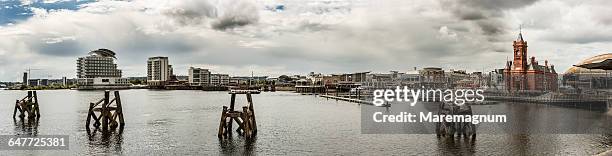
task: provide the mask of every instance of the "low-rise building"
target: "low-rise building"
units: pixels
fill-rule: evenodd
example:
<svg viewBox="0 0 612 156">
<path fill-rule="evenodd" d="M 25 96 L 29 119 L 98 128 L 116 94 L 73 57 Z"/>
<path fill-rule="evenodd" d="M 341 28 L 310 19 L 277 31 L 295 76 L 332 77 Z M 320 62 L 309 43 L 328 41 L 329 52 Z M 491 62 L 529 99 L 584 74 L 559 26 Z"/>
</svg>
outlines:
<svg viewBox="0 0 612 156">
<path fill-rule="evenodd" d="M 207 69 L 191 67 L 189 69 L 188 81 L 189 85 L 198 86 L 209 85 L 210 83 L 211 76 L 211 72 Z"/>
</svg>

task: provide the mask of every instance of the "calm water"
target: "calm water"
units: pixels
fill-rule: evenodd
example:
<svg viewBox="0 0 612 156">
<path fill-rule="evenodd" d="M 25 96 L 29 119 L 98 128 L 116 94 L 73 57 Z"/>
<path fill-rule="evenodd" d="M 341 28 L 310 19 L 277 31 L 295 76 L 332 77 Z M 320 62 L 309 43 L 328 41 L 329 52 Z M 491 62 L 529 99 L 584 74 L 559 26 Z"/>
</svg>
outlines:
<svg viewBox="0 0 612 156">
<path fill-rule="evenodd" d="M 89 102 L 96 101 L 104 96 L 102 91 L 85 91 L 58 90 L 54 91 L 38 91 L 41 110 L 41 117 L 37 128 L 23 128 L 13 122 L 12 113 L 15 100 L 26 95 L 26 91 L 0 91 L 0 134 L 70 135 L 70 151 L 1 151 L 3 156 L 7 154 L 60 155 L 118 154 L 125 155 L 179 155 L 212 154 L 293 155 L 328 155 L 332 154 L 353 155 L 444 155 L 448 154 L 477 155 L 580 155 L 595 154 L 612 148 L 612 137 L 608 135 L 586 134 L 568 134 L 558 135 L 550 134 L 528 135 L 492 134 L 481 134 L 473 144 L 460 141 L 439 140 L 433 134 L 361 134 L 360 119 L 360 106 L 353 103 L 331 100 L 313 96 L 307 96 L 286 92 L 264 93 L 254 96 L 255 108 L 259 132 L 255 140 L 247 141 L 236 135 L 230 140 L 217 140 L 217 134 L 221 109 L 223 105 L 229 105 L 230 96 L 225 92 L 177 91 L 122 90 L 121 94 L 126 120 L 126 125 L 123 134 L 111 136 L 107 138 L 99 136 L 89 137 L 84 127 Z M 237 106 L 243 106 L 246 101 L 244 97 L 239 96 Z M 508 107 L 512 105 L 502 104 Z"/>
</svg>

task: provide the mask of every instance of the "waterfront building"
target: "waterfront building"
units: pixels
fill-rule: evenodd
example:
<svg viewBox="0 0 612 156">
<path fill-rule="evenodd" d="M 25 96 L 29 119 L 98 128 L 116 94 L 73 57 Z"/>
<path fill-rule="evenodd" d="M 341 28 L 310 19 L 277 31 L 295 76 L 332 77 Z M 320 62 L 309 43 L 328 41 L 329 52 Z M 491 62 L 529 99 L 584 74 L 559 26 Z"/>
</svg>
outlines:
<svg viewBox="0 0 612 156">
<path fill-rule="evenodd" d="M 172 75 L 172 67 L 173 66 L 169 65 L 168 57 L 156 56 L 157 57 L 152 57 L 148 58 L 147 63 L 147 81 L 148 85 L 153 86 L 163 86 L 169 80 L 171 75 Z"/>
<path fill-rule="evenodd" d="M 449 72 L 445 72 L 445 76 L 446 76 L 448 80 L 447 85 L 450 88 L 455 88 L 459 86 L 460 81 L 462 81 L 461 84 L 464 88 L 467 82 L 469 78 L 470 80 L 470 74 L 469 74 L 464 70 L 452 70 L 452 68 Z"/>
<path fill-rule="evenodd" d="M 230 81 L 230 76 L 227 74 L 219 74 L 220 80 L 220 85 L 225 86 L 229 85 Z"/>
<path fill-rule="evenodd" d="M 210 85 L 216 85 L 214 86 L 220 85 L 220 79 L 221 79 L 219 74 L 211 74 L 210 79 Z"/>
<path fill-rule="evenodd" d="M 553 65 L 549 66 L 548 61 L 544 61 L 544 65 L 540 65 L 536 60 L 534 56 L 528 59 L 527 42 L 523 40 L 522 33 L 519 33 L 518 38 L 513 42 L 514 52 L 513 61 L 508 61 L 505 68 L 504 73 L 506 80 L 505 84 L 508 91 L 556 91 L 558 87 L 557 78 L 558 77 Z"/>
<path fill-rule="evenodd" d="M 422 78 L 421 85 L 422 86 L 426 88 L 447 88 L 447 79 L 444 70 L 442 70 L 442 68 L 433 67 L 429 67 L 427 68 L 423 68 L 423 69 L 419 71 L 421 78 Z"/>
<path fill-rule="evenodd" d="M 89 52 L 88 56 L 77 58 L 77 89 L 109 89 L 126 88 L 130 86 L 128 79 L 124 78 L 121 78 L 122 73 L 120 69 L 117 68 L 117 64 L 114 62 L 116 58 L 114 52 L 110 50 L 106 49 L 100 49 Z"/>
<path fill-rule="evenodd" d="M 343 77 L 339 75 L 332 74 L 332 75 L 327 76 L 323 76 L 321 81 L 322 81 L 325 86 L 332 86 L 340 82 L 341 82 Z"/>
<path fill-rule="evenodd" d="M 568 69 L 563 75 L 562 84 L 572 87 L 576 89 L 588 90 L 607 89 L 612 89 L 612 71 L 607 71 L 600 69 L 589 69 L 578 67 L 576 67 L 584 64 L 588 64 L 601 62 L 612 58 L 612 52 L 607 54 L 603 54 L 591 57 L 583 60 L 579 62 L 574 66 Z"/>
<path fill-rule="evenodd" d="M 211 74 L 210 79 L 210 85 L 217 86 L 228 86 L 230 82 L 230 78 L 229 75 L 225 74 Z"/>
<path fill-rule="evenodd" d="M 238 86 L 242 84 L 246 84 L 245 81 L 240 81 L 242 80 L 237 78 L 231 77 L 230 79 L 229 86 Z"/>
<path fill-rule="evenodd" d="M 319 73 L 310 72 L 306 77 L 306 80 L 307 78 L 309 82 L 312 82 L 312 84 L 317 85 L 323 85 L 324 81 L 323 83 L 323 76 L 324 78 L 323 74 Z"/>
<path fill-rule="evenodd" d="M 421 82 L 421 76 L 418 70 L 414 69 L 416 70 L 411 70 L 401 75 L 400 76 L 401 85 L 406 86 L 413 88 L 418 88 Z"/>
<path fill-rule="evenodd" d="M 200 68 L 190 67 L 188 72 L 188 82 L 190 85 L 197 86 L 209 85 L 210 83 L 211 72 L 207 69 Z"/>
<path fill-rule="evenodd" d="M 395 71 L 390 71 L 390 73 L 370 73 L 366 74 L 366 78 L 364 83 L 363 81 L 362 87 L 367 88 L 394 88 L 399 85 L 399 80 L 398 78 L 399 72 Z"/>
<path fill-rule="evenodd" d="M 487 85 L 488 88 L 496 90 L 505 90 L 504 71 L 504 69 L 496 69 L 490 72 L 489 73 Z"/>
</svg>

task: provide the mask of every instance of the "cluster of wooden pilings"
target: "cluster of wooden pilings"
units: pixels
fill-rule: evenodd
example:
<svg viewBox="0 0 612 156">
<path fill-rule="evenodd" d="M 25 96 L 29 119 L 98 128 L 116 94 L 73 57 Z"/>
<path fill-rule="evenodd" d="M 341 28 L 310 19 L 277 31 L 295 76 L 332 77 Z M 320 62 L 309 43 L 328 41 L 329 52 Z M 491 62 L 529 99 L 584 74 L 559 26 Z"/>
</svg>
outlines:
<svg viewBox="0 0 612 156">
<path fill-rule="evenodd" d="M 37 96 L 36 91 L 27 91 L 27 96 L 23 98 L 20 100 L 16 100 L 16 105 L 15 103 L 13 118 L 16 119 L 16 115 L 18 110 L 20 112 L 19 117 L 23 120 L 26 115 L 29 120 L 37 120 L 40 118 L 40 114 L 38 100 Z"/>
<path fill-rule="evenodd" d="M 125 124 L 124 119 L 121 102 L 120 96 L 118 91 L 114 91 L 114 98 L 110 100 L 110 91 L 104 91 L 104 98 L 94 103 L 90 103 L 86 123 L 86 128 L 89 133 L 90 131 L 90 124 L 93 120 L 93 123 L 94 132 L 100 129 L 100 131 L 104 134 L 115 131 L 119 127 L 119 133 L 121 133 Z"/>
<path fill-rule="evenodd" d="M 476 125 L 470 122 L 446 122 L 444 119 L 443 122 L 437 122 L 435 129 L 437 137 L 441 137 L 454 138 L 455 134 L 458 137 L 464 136 L 464 138 L 469 139 L 476 139 Z M 471 106 L 468 103 L 463 106 L 458 106 L 452 103 L 446 103 L 442 102 L 439 106 L 438 115 L 471 115 L 473 114 Z"/>
<path fill-rule="evenodd" d="M 237 133 L 246 137 L 247 138 L 251 138 L 257 135 L 257 127 L 253 105 L 252 94 L 259 94 L 261 91 L 253 90 L 234 90 L 229 92 L 231 95 L 231 100 L 229 108 L 227 106 L 223 106 L 218 134 L 219 139 L 231 137 L 233 128 L 232 127 L 234 120 L 239 126 L 236 130 Z M 247 106 L 242 106 L 242 111 L 238 111 L 234 109 L 236 98 L 236 94 L 246 94 L 247 102 Z"/>
</svg>

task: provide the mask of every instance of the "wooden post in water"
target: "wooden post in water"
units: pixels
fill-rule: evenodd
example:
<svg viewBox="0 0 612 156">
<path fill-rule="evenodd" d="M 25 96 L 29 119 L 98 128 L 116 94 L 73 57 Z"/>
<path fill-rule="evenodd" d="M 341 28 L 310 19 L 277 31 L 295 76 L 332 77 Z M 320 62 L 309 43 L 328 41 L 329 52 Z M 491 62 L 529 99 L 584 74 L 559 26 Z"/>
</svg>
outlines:
<svg viewBox="0 0 612 156">
<path fill-rule="evenodd" d="M 104 91 L 104 98 L 94 103 L 90 103 L 86 123 L 86 129 L 89 133 L 91 127 L 90 126 L 92 119 L 94 122 L 93 127 L 95 131 L 101 128 L 101 132 L 105 134 L 116 130 L 117 127 L 119 127 L 119 133 L 122 133 L 123 128 L 125 124 L 125 121 L 122 109 L 122 105 L 119 93 L 118 91 L 114 91 L 114 98 L 110 100 L 110 91 Z M 96 113 L 97 112 L 100 114 L 96 115 Z"/>
<path fill-rule="evenodd" d="M 220 123 L 218 133 L 218 137 L 221 138 L 222 138 L 225 132 L 224 131 L 226 128 L 226 118 L 227 106 L 223 106 L 223 110 L 222 111 Z"/>
<path fill-rule="evenodd" d="M 223 110 L 221 116 L 218 133 L 218 138 L 226 138 L 231 136 L 233 128 L 232 127 L 233 121 L 236 121 L 239 127 L 235 130 L 240 134 L 243 135 L 247 138 L 251 138 L 255 136 L 257 132 L 257 129 L 253 104 L 252 98 L 251 94 L 259 94 L 259 91 L 251 90 L 242 90 L 238 91 L 230 91 L 231 96 L 230 107 L 223 106 Z M 243 106 L 241 111 L 234 110 L 236 94 L 246 94 L 248 104 L 245 106 Z"/>
<path fill-rule="evenodd" d="M 22 110 L 20 109 L 19 109 L 18 102 L 19 104 L 19 100 L 16 100 L 16 103 L 14 107 L 14 111 L 13 118 L 15 119 L 18 108 L 19 110 L 20 111 Z"/>
<path fill-rule="evenodd" d="M 249 119 L 252 120 L 252 127 L 250 127 L 253 131 L 253 135 L 256 135 L 257 133 L 257 126 L 255 117 L 254 113 L 255 114 L 254 110 L 253 105 L 252 97 L 250 93 L 247 93 L 246 95 L 247 97 L 248 107 L 249 117 L 250 115 Z"/>
<path fill-rule="evenodd" d="M 107 113 L 108 111 L 108 107 L 107 107 L 109 103 L 109 91 L 105 91 L 104 94 L 104 101 L 102 105 L 101 113 L 102 123 L 102 131 L 103 133 L 107 133 L 108 131 L 108 117 Z"/>
<path fill-rule="evenodd" d="M 27 114 L 29 120 L 30 119 L 34 119 L 36 120 L 40 118 L 40 111 L 36 91 L 28 91 L 26 97 L 25 97 L 20 100 L 16 100 L 15 106 L 14 107 L 14 111 L 13 118 L 15 119 L 17 112 L 18 110 L 19 112 L 19 118 L 24 119 Z"/>
<path fill-rule="evenodd" d="M 125 124 L 124 116 L 123 114 L 121 101 L 120 96 L 118 91 L 115 91 L 115 100 L 117 107 L 116 114 L 118 115 L 119 119 L 119 124 L 121 130 Z"/>
<path fill-rule="evenodd" d="M 40 119 L 40 114 L 38 102 L 37 95 L 36 91 L 33 91 L 34 105 L 34 110 L 36 114 L 35 114 L 38 120 L 39 117 Z"/>
</svg>

